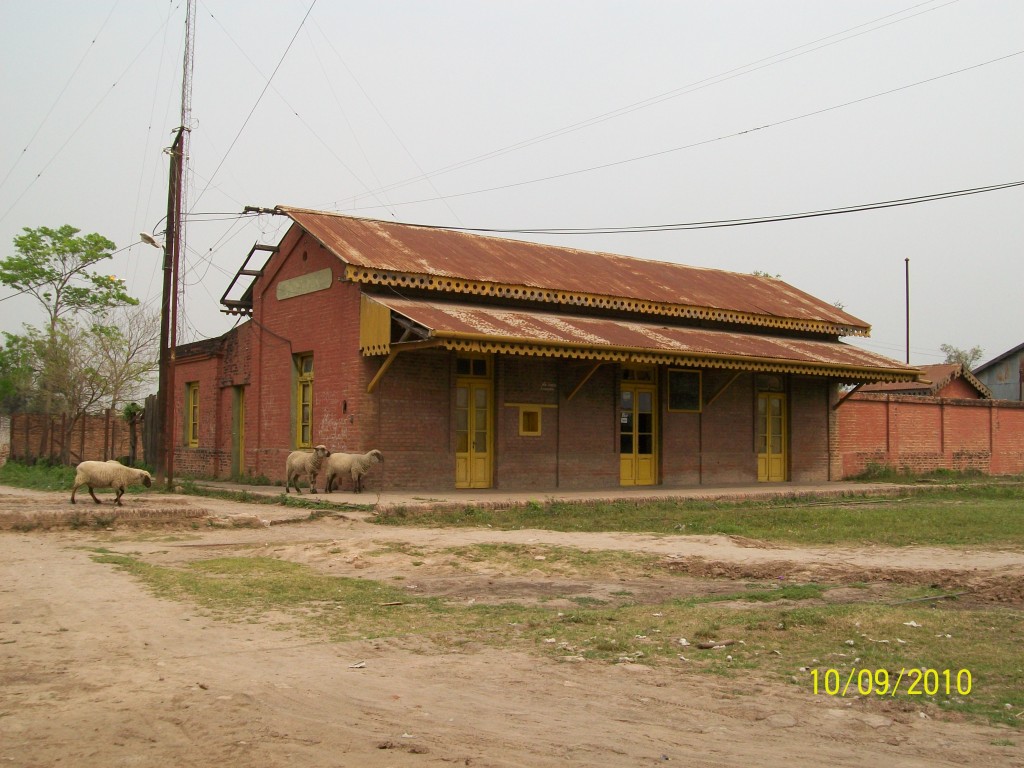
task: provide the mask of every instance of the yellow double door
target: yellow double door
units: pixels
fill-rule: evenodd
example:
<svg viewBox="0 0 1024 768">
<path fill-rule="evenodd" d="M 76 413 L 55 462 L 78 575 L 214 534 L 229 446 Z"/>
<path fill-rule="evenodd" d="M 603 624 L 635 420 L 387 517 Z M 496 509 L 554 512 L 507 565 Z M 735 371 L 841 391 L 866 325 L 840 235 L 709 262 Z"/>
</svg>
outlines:
<svg viewBox="0 0 1024 768">
<path fill-rule="evenodd" d="M 489 488 L 492 484 L 492 437 L 493 429 L 491 401 L 492 393 L 491 380 L 457 379 L 455 394 L 456 488 Z"/>
<path fill-rule="evenodd" d="M 786 397 L 783 393 L 761 392 L 758 396 L 757 414 L 758 482 L 782 482 L 787 479 L 786 432 Z"/>
<path fill-rule="evenodd" d="M 623 383 L 620 395 L 619 420 L 620 440 L 620 484 L 624 486 L 651 485 L 657 483 L 656 387 L 651 385 Z"/>
</svg>

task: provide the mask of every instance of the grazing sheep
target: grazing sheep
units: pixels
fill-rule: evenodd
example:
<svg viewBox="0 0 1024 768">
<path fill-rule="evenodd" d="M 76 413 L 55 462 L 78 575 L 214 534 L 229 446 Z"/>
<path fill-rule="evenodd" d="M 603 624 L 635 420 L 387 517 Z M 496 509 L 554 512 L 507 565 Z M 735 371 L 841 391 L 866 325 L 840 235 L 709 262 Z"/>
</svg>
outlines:
<svg viewBox="0 0 1024 768">
<path fill-rule="evenodd" d="M 289 454 L 286 461 L 286 493 L 290 493 L 290 486 L 294 485 L 297 493 L 301 494 L 297 481 L 300 476 L 308 474 L 310 478 L 310 492 L 316 495 L 316 480 L 324 459 L 331 456 L 331 452 L 323 445 L 317 445 L 312 453 L 304 451 L 294 451 Z"/>
<path fill-rule="evenodd" d="M 122 506 L 121 498 L 125 491 L 127 486 L 140 483 L 149 488 L 152 484 L 152 478 L 149 472 L 131 467 L 127 467 L 114 460 L 102 461 L 84 461 L 77 465 L 77 470 L 71 494 L 71 503 L 75 504 L 75 495 L 79 486 L 87 485 L 90 494 L 97 505 L 102 503 L 95 495 L 94 488 L 103 488 L 110 487 L 116 490 L 115 505 Z"/>
<path fill-rule="evenodd" d="M 341 485 L 340 476 L 345 473 L 350 473 L 354 484 L 353 492 L 358 493 L 362 491 L 362 478 L 373 465 L 383 461 L 383 454 L 378 450 L 374 449 L 364 454 L 357 454 L 335 453 L 328 459 L 326 473 L 325 493 L 332 492 L 335 478 L 337 477 L 339 490 Z"/>
</svg>

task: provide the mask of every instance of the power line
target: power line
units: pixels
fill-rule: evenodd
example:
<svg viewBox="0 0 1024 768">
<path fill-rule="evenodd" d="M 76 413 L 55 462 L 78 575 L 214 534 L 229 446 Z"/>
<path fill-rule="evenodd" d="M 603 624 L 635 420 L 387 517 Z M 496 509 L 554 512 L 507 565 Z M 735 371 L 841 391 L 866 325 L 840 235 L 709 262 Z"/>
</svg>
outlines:
<svg viewBox="0 0 1024 768">
<path fill-rule="evenodd" d="M 1024 49 L 990 60 L 880 92 L 766 124 L 720 136 L 670 148 L 584 168 L 527 180 L 437 197 L 419 199 L 394 203 L 398 206 L 434 202 L 440 199 L 463 197 L 515 188 L 574 176 L 663 156 L 681 151 L 715 143 L 820 115 L 957 75 L 1024 54 Z M 367 210 L 378 206 L 365 206 L 354 210 Z"/>
<path fill-rule="evenodd" d="M 120 0 L 116 0 L 103 22 L 91 41 L 69 77 L 23 149 L 22 149 L 14 163 L 0 182 L 0 190 L 24 157 L 26 153 L 37 137 L 62 98 L 98 39 L 106 27 Z"/>
<path fill-rule="evenodd" d="M 616 109 L 562 127 L 437 169 L 404 179 L 368 192 L 355 195 L 351 198 L 353 202 L 361 198 L 390 191 L 410 184 L 454 171 L 583 129 L 660 103 L 752 73 L 855 38 L 939 9 L 955 3 L 960 0 L 950 0 L 942 5 L 931 8 L 849 35 L 838 40 L 827 41 L 930 4 L 933 0 L 927 0 L 915 5 L 752 62 Z M 444 199 L 440 197 L 431 200 Z"/>
<path fill-rule="evenodd" d="M 246 127 L 281 66 L 318 0 L 312 0 L 310 5 L 285 49 L 256 101 L 238 131 L 236 135 L 208 180 L 206 185 L 192 203 L 193 207 L 198 204 L 199 200 L 204 196 Z"/>
<path fill-rule="evenodd" d="M 320 135 L 287 99 L 276 86 L 271 86 L 274 92 L 286 107 L 355 180 L 366 190 L 371 190 L 370 185 L 365 183 L 356 171 L 352 169 Z M 253 60 L 239 43 L 235 40 L 227 29 L 213 13 L 204 5 L 204 9 L 225 35 L 257 73 L 261 77 L 265 77 L 259 66 Z M 373 196 L 381 206 L 387 208 L 387 204 L 371 191 L 366 194 Z M 327 78 L 328 85 L 333 87 L 329 78 Z M 375 183 L 380 184 L 379 179 Z"/>
<path fill-rule="evenodd" d="M 611 227 L 555 228 L 498 228 L 438 226 L 417 224 L 409 225 L 431 229 L 442 229 L 500 234 L 554 234 L 577 235 L 641 233 L 719 228 L 771 223 L 862 212 L 917 204 L 1002 190 L 1024 186 L 1024 180 L 963 189 L 884 201 L 793 213 L 733 219 L 646 225 Z"/>
<path fill-rule="evenodd" d="M 89 120 L 124 77 L 134 66 L 156 36 L 167 23 L 167 20 L 145 42 L 125 69 L 120 73 L 115 81 L 105 92 L 63 143 L 53 154 L 31 181 L 4 212 L 0 217 L 0 223 L 4 220 L 48 169 Z"/>
</svg>

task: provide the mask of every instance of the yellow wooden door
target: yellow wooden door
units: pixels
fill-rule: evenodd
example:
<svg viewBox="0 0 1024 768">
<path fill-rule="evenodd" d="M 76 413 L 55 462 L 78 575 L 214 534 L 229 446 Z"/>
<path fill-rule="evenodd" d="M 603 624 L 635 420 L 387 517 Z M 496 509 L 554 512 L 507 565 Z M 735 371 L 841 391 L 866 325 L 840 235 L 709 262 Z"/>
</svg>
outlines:
<svg viewBox="0 0 1024 768">
<path fill-rule="evenodd" d="M 657 482 L 656 427 L 656 391 L 655 386 L 623 383 L 620 398 L 619 420 L 620 432 L 620 485 L 652 485 Z"/>
<path fill-rule="evenodd" d="M 489 488 L 492 483 L 492 435 L 491 382 L 486 380 L 459 379 L 456 383 L 455 397 L 456 471 L 456 488 Z"/>
<path fill-rule="evenodd" d="M 786 467 L 787 463 L 786 448 L 786 402 L 784 393 L 758 393 L 758 420 L 757 433 L 758 455 L 758 482 L 781 482 L 786 480 Z"/>
</svg>

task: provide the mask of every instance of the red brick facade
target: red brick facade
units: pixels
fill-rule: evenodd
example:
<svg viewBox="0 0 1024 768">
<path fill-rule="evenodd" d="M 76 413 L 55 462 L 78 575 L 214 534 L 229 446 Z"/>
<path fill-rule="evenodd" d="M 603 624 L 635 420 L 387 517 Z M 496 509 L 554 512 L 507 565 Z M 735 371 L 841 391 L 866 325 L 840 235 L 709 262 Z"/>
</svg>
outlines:
<svg viewBox="0 0 1024 768">
<path fill-rule="evenodd" d="M 836 449 L 841 461 L 841 478 L 859 475 L 872 464 L 922 473 L 939 469 L 974 470 L 993 475 L 1024 474 L 1024 403 L 998 400 L 936 398 L 932 397 L 855 393 L 838 407 L 839 437 Z"/>
<path fill-rule="evenodd" d="M 298 441 L 297 357 L 313 355 L 311 444 L 326 444 L 331 451 L 360 452 L 378 448 L 386 459 L 366 478 L 366 488 L 441 490 L 456 487 L 456 388 L 458 352 L 437 347 L 366 356 L 359 349 L 362 295 L 416 295 L 416 289 L 363 284 L 346 278 L 344 261 L 301 227 L 293 226 L 249 290 L 252 316 L 222 338 L 180 347 L 175 370 L 176 430 L 175 471 L 180 475 L 264 477 L 283 482 L 285 458 Z M 513 490 L 602 488 L 620 485 L 620 393 L 623 367 L 620 362 L 544 352 L 539 346 L 535 351 L 490 354 L 490 487 Z M 668 364 L 651 365 L 655 390 L 655 483 L 671 486 L 757 482 L 758 478 L 758 391 L 766 379 L 749 368 L 681 366 L 700 371 L 704 405 L 698 412 L 670 411 L 667 402 Z M 834 479 L 840 466 L 834 455 L 836 382 L 829 375 L 771 374 L 771 389 L 784 395 L 786 481 L 818 482 Z M 199 386 L 198 445 L 188 445 L 187 393 L 190 382 Z M 522 434 L 520 418 L 523 408 L 539 413 L 537 434 Z"/>
</svg>

